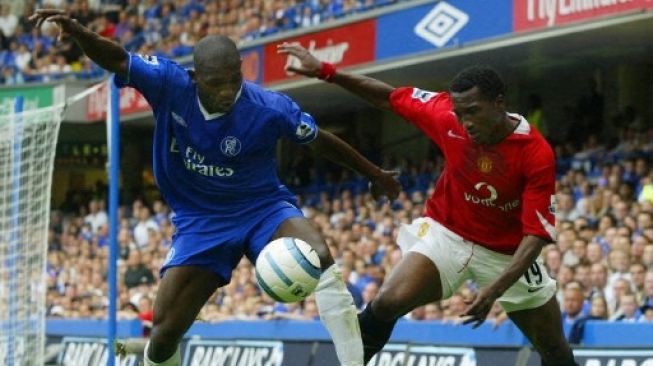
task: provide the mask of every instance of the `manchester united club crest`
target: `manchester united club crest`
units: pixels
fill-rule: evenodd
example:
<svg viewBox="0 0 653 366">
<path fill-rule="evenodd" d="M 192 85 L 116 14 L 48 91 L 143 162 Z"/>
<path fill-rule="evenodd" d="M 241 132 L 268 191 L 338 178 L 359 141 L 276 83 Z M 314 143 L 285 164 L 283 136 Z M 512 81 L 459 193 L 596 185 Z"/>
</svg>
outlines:
<svg viewBox="0 0 653 366">
<path fill-rule="evenodd" d="M 477 164 L 477 169 L 481 172 L 485 174 L 488 174 L 492 172 L 493 166 L 493 162 L 491 158 L 485 155 L 482 155 L 477 158 L 476 166 Z"/>
</svg>

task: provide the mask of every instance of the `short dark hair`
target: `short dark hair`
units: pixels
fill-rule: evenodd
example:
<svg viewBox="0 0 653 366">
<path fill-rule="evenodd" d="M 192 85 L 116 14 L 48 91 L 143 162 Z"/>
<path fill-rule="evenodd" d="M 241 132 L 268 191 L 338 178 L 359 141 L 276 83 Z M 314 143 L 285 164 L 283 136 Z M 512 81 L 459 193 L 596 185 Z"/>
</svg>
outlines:
<svg viewBox="0 0 653 366">
<path fill-rule="evenodd" d="M 203 38 L 196 44 L 193 52 L 194 64 L 196 70 L 202 69 L 228 66 L 229 67 L 240 67 L 240 55 L 236 45 L 233 40 L 225 36 L 211 35 Z"/>
<path fill-rule="evenodd" d="M 474 87 L 478 87 L 481 94 L 484 97 L 488 100 L 493 100 L 500 95 L 505 95 L 506 88 L 504 82 L 496 71 L 489 66 L 481 65 L 468 67 L 457 74 L 455 78 L 451 81 L 450 88 L 450 92 L 464 92 Z"/>
</svg>

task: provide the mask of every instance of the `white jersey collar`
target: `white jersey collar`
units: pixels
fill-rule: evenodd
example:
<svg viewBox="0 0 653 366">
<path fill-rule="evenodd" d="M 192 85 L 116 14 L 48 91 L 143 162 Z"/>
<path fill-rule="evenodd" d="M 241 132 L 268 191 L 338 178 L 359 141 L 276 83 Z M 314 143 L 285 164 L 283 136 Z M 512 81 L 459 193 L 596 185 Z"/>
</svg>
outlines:
<svg viewBox="0 0 653 366">
<path fill-rule="evenodd" d="M 528 122 L 523 116 L 516 113 L 507 113 L 509 117 L 514 119 L 519 120 L 519 122 L 513 133 L 514 134 L 526 135 L 530 134 L 531 128 Z"/>
</svg>

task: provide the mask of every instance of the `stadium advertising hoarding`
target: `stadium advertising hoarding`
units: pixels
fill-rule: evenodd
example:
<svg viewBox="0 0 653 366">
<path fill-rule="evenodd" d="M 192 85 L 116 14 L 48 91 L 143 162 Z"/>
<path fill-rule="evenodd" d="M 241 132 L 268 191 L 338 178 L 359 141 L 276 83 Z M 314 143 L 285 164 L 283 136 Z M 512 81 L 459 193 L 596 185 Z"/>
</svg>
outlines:
<svg viewBox="0 0 653 366">
<path fill-rule="evenodd" d="M 286 80 L 296 76 L 286 71 L 286 67 L 299 61 L 286 55 L 277 55 L 277 45 L 283 42 L 297 43 L 305 47 L 321 60 L 330 62 L 340 67 L 361 65 L 390 58 L 406 56 L 417 53 L 489 38 L 512 32 L 512 0 L 500 0 L 479 2 L 475 0 L 462 0 L 454 2 L 440 1 L 403 9 L 371 19 L 352 23 L 337 27 L 269 43 L 265 45 L 263 82 L 267 84 Z"/>
<path fill-rule="evenodd" d="M 263 47 L 256 47 L 254 48 L 250 48 L 244 49 L 240 51 L 242 59 L 242 71 L 244 79 L 255 83 L 260 84 L 263 82 L 264 68 L 264 64 Z"/>
<path fill-rule="evenodd" d="M 331 342 L 319 341 L 243 340 L 194 338 L 184 339 L 181 346 L 183 366 L 227 366 L 231 365 L 252 366 L 330 366 L 338 362 Z M 426 365 L 449 366 L 502 365 L 514 364 L 519 357 L 520 347 L 475 347 L 437 346 L 402 343 L 390 343 L 370 361 L 369 366 L 419 366 Z M 56 359 L 56 365 L 70 366 L 106 364 L 108 353 L 105 345 L 106 339 L 93 337 L 48 337 L 48 347 L 61 344 L 61 350 Z M 573 351 L 580 366 L 653 366 L 653 350 L 646 348 L 637 349 L 581 348 Z M 132 354 L 115 361 L 118 366 L 138 366 L 142 360 L 142 354 Z M 536 352 L 532 351 L 525 361 L 527 366 L 537 366 L 541 363 Z"/>
<path fill-rule="evenodd" d="M 253 366 L 257 365 L 270 366 L 280 366 L 285 365 L 284 360 L 284 342 L 278 341 L 214 340 L 205 340 L 191 339 L 186 345 L 182 364 L 185 366 L 223 366 L 234 365 Z"/>
<path fill-rule="evenodd" d="M 306 48 L 320 60 L 330 62 L 340 67 L 358 65 L 374 61 L 376 21 L 371 19 L 321 31 L 266 44 L 264 54 L 265 68 L 263 78 L 265 84 L 286 80 L 297 76 L 286 71 L 286 67 L 298 62 L 294 57 L 277 54 L 277 45 L 283 42 L 296 43 Z"/>
<path fill-rule="evenodd" d="M 23 110 L 31 110 L 51 106 L 56 103 L 62 102 L 64 97 L 64 86 L 44 85 L 36 85 L 38 86 L 4 88 L 0 89 L 0 114 L 4 115 L 13 112 L 14 108 L 15 98 L 21 94 L 24 98 Z"/>
<path fill-rule="evenodd" d="M 63 347 L 58 358 L 58 365 L 67 366 L 94 365 L 106 365 L 109 352 L 106 346 L 106 339 L 98 338 L 74 337 L 64 337 L 61 342 Z M 120 358 L 116 357 L 115 365 L 120 366 L 138 366 L 140 361 L 138 355 L 127 355 L 126 357 Z"/>
<path fill-rule="evenodd" d="M 564 24 L 585 21 L 626 12 L 639 10 L 649 8 L 653 8 L 653 0 L 596 0 L 592 1 L 570 0 L 514 0 L 514 31 L 521 31 L 555 27 Z"/>
<path fill-rule="evenodd" d="M 120 95 L 120 112 L 123 116 L 136 113 L 148 112 L 152 110 L 147 101 L 139 92 L 132 88 L 128 87 L 119 89 Z M 106 83 L 93 93 L 89 95 L 87 100 L 86 117 L 87 121 L 96 121 L 105 119 L 107 110 L 107 94 L 109 90 Z"/>
<path fill-rule="evenodd" d="M 398 344 L 387 344 L 384 349 L 372 358 L 367 366 L 385 366 L 404 365 L 408 366 L 429 365 L 464 366 L 476 366 L 476 353 L 473 348 L 463 347 L 444 347 L 420 345 Z"/>
<path fill-rule="evenodd" d="M 418 6 L 383 15 L 377 19 L 376 45 L 376 60 L 381 60 L 453 46 L 459 46 L 468 42 L 477 41 L 501 35 L 512 33 L 512 0 L 479 1 L 475 0 L 459 0 L 457 1 L 443 1 Z"/>
<path fill-rule="evenodd" d="M 598 349 L 579 349 L 574 351 L 577 360 L 581 366 L 653 366 L 653 350 L 634 349 L 630 350 Z"/>
</svg>

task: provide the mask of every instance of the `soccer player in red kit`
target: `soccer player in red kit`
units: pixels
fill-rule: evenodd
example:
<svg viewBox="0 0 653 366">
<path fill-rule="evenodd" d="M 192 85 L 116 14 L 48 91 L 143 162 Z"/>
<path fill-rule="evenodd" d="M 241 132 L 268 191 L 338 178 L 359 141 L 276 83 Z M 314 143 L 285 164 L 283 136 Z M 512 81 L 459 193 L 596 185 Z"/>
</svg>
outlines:
<svg viewBox="0 0 653 366">
<path fill-rule="evenodd" d="M 397 240 L 405 255 L 385 281 L 378 295 L 359 316 L 365 349 L 366 363 L 387 342 L 397 319 L 415 308 L 434 301 L 448 298 L 468 279 L 474 279 L 480 289 L 474 301 L 466 308 L 464 323 L 479 326 L 484 320 L 497 299 L 510 318 L 526 335 L 540 354 L 543 365 L 576 365 L 573 354 L 563 335 L 560 310 L 555 297 L 556 282 L 548 276 L 539 258 L 542 247 L 555 240 L 554 214 L 555 162 L 553 151 L 543 137 L 520 115 L 508 113 L 505 108 L 505 86 L 498 74 L 488 67 L 471 67 L 460 72 L 451 83 L 449 92 L 432 92 L 410 87 L 395 88 L 376 79 L 337 71 L 333 65 L 320 62 L 300 45 L 284 43 L 277 48 L 279 53 L 292 55 L 299 59 L 300 65 L 288 67 L 289 71 L 335 83 L 379 107 L 392 111 L 416 126 L 440 147 L 446 162 L 433 194 L 427 202 L 424 216 L 401 228 Z"/>
</svg>

